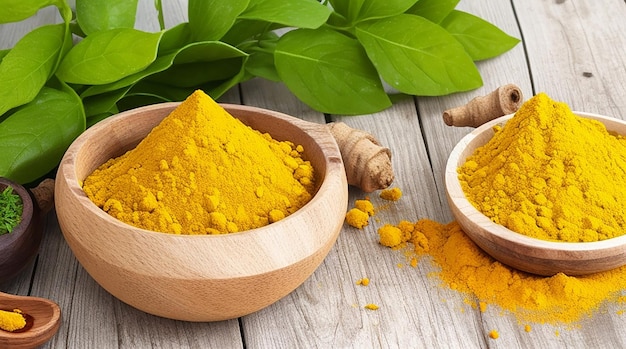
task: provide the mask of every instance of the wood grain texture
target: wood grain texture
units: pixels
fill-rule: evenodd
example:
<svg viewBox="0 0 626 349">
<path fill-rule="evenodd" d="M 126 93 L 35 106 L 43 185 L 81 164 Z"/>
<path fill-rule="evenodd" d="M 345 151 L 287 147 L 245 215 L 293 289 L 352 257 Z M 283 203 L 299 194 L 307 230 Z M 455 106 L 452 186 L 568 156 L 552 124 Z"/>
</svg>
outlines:
<svg viewBox="0 0 626 349">
<path fill-rule="evenodd" d="M 485 94 L 506 83 L 516 83 L 527 98 L 540 91 L 571 105 L 572 109 L 622 118 L 626 116 L 626 35 L 626 3 L 619 0 L 586 1 L 496 0 L 460 1 L 459 8 L 487 20 L 524 41 L 502 56 L 477 63 L 485 84 L 477 90 L 447 96 L 410 98 L 382 113 L 352 117 L 329 116 L 371 133 L 392 150 L 392 160 L 396 177 L 394 184 L 403 190 L 404 198 L 389 206 L 371 194 L 380 209 L 363 231 L 344 225 L 336 243 L 318 269 L 296 290 L 269 307 L 236 320 L 205 323 L 192 323 L 166 319 L 144 313 L 121 302 L 102 289 L 77 262 L 60 232 L 54 213 L 48 215 L 47 230 L 37 264 L 28 268 L 12 282 L 0 284 L 0 289 L 7 292 L 42 296 L 57 301 L 65 315 L 58 334 L 42 348 L 243 348 L 292 348 L 296 347 L 329 348 L 609 348 L 626 347 L 624 316 L 618 314 L 624 305 L 609 304 L 600 312 L 571 329 L 566 326 L 534 324 L 530 333 L 512 316 L 491 305 L 484 313 L 467 304 L 476 299 L 439 286 L 438 279 L 430 274 L 438 270 L 425 259 L 415 268 L 409 267 L 402 252 L 387 249 L 377 243 L 376 229 L 383 224 L 427 217 L 443 222 L 454 219 L 447 203 L 444 179 L 446 162 L 456 143 L 473 129 L 447 127 L 442 120 L 442 112 Z M 260 80 L 250 80 L 221 98 L 223 102 L 247 104 L 280 111 L 315 123 L 325 123 L 325 116 L 303 105 L 282 85 Z M 186 20 L 186 1 L 165 1 L 167 26 Z M 138 27 L 158 30 L 151 1 L 139 0 Z M 0 48 L 10 47 L 19 31 L 0 28 Z M 350 187 L 349 202 L 365 197 L 363 192 Z M 354 281 L 367 276 L 372 282 L 366 287 L 356 285 Z M 376 303 L 381 307 L 376 312 L 363 309 L 365 303 Z M 500 338 L 493 340 L 487 336 L 491 329 L 500 331 Z M 42 14 L 41 21 L 55 20 Z"/>
</svg>

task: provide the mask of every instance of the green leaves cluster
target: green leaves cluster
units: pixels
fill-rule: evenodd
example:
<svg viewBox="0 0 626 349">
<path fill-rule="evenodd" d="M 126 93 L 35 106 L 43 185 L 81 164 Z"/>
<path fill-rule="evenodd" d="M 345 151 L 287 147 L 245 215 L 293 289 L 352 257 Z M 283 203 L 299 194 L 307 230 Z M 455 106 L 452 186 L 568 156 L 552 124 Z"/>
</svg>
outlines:
<svg viewBox="0 0 626 349">
<path fill-rule="evenodd" d="M 0 192 L 0 235 L 11 233 L 16 226 L 20 223 L 23 210 L 23 204 L 19 195 L 13 192 L 12 187 L 8 186 Z"/>
<path fill-rule="evenodd" d="M 0 175 L 22 183 L 33 181 L 55 168 L 71 142 L 87 127 L 120 111 L 152 103 L 183 100 L 196 89 L 202 89 L 216 99 L 238 83 L 256 77 L 283 82 L 295 96 L 316 110 L 327 113 L 352 115 L 377 112 L 392 105 L 383 83 L 404 94 L 434 96 L 475 89 L 483 84 L 473 61 L 495 57 L 516 45 L 518 41 L 484 20 L 455 9 L 459 0 L 336 0 L 319 2 L 315 0 L 188 0 L 188 21 L 168 29 L 163 28 L 164 18 L 160 0 L 154 0 L 161 29 L 155 34 L 134 29 L 137 0 L 76 0 L 75 14 L 65 0 L 4 0 L 0 23 L 20 21 L 34 15 L 43 7 L 57 6 L 64 23 L 43 26 L 28 33 L 10 50 L 0 51 Z M 73 43 L 72 34 L 81 38 Z"/>
</svg>

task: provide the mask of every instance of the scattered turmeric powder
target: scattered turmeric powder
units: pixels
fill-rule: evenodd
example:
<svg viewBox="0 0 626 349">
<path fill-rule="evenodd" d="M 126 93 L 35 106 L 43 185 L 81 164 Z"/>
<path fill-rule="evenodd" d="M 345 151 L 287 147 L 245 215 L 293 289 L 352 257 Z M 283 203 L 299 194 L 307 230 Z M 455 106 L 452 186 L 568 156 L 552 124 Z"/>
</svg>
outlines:
<svg viewBox="0 0 626 349">
<path fill-rule="evenodd" d="M 362 278 L 358 280 L 357 280 L 356 284 L 359 285 L 364 286 L 368 286 L 370 282 L 369 278 L 365 277 L 366 278 Z"/>
<path fill-rule="evenodd" d="M 400 228 L 394 226 L 389 224 L 386 224 L 377 230 L 380 238 L 378 242 L 382 245 L 389 247 L 394 247 L 402 243 L 404 234 Z"/>
<path fill-rule="evenodd" d="M 361 229 L 369 224 L 369 215 L 365 212 L 357 208 L 352 208 L 347 212 L 346 217 L 346 222 L 350 225 L 356 228 Z"/>
<path fill-rule="evenodd" d="M 384 189 L 381 191 L 379 195 L 382 199 L 390 201 L 396 201 L 400 199 L 402 195 L 402 192 L 400 188 L 396 187 L 392 188 L 386 189 Z"/>
<path fill-rule="evenodd" d="M 279 220 L 296 211 L 311 199 L 314 188 L 314 170 L 309 161 L 302 159 L 303 147 L 288 141 L 278 141 L 247 126 L 235 118 L 203 92 L 198 89 L 157 125 L 139 145 L 118 158 L 109 160 L 84 180 L 83 188 L 88 197 L 98 206 L 117 219 L 143 229 L 178 234 L 215 234 L 230 233 L 260 227 Z"/>
<path fill-rule="evenodd" d="M 494 329 L 489 332 L 489 337 L 493 339 L 498 339 L 499 337 L 499 333 L 498 331 Z"/>
<path fill-rule="evenodd" d="M 417 256 L 431 255 L 434 263 L 440 267 L 440 271 L 436 273 L 446 287 L 473 295 L 486 307 L 492 304 L 512 313 L 522 322 L 549 323 L 554 324 L 559 323 L 572 324 L 595 313 L 603 303 L 620 300 L 626 290 L 626 266 L 600 273 L 576 277 L 571 277 L 561 273 L 548 277 L 539 276 L 516 270 L 500 263 L 484 252 L 462 231 L 460 225 L 455 221 L 444 225 L 426 218 L 413 223 L 404 221 L 395 228 L 412 233 L 407 241 L 411 243 Z"/>
<path fill-rule="evenodd" d="M 611 135 L 602 123 L 575 115 L 565 103 L 555 102 L 544 93 L 540 93 L 526 102 L 504 126 L 495 129 L 495 134 L 489 142 L 475 151 L 458 170 L 460 183 L 466 196 L 473 205 L 493 221 L 519 233 L 545 240 L 576 242 L 590 242 L 613 238 L 626 233 L 626 187 L 626 141 L 624 137 Z"/>
<path fill-rule="evenodd" d="M 370 216 L 372 216 L 375 214 L 375 210 L 373 204 L 368 200 L 356 200 L 355 203 L 355 208 L 356 208 L 366 213 Z"/>
<path fill-rule="evenodd" d="M 526 324 L 524 327 L 525 332 L 527 332 L 527 333 L 532 331 L 532 327 L 530 325 Z"/>
<path fill-rule="evenodd" d="M 365 310 L 366 309 L 373 310 L 378 310 L 379 308 L 379 306 L 375 304 L 371 303 L 364 305 Z"/>
<path fill-rule="evenodd" d="M 26 326 L 26 320 L 22 313 L 20 309 L 15 309 L 11 311 L 0 310 L 0 329 L 11 332 L 16 331 L 22 329 Z"/>
<path fill-rule="evenodd" d="M 487 303 L 485 302 L 479 302 L 479 308 L 480 312 L 484 313 L 487 309 Z"/>
<path fill-rule="evenodd" d="M 361 229 L 369 224 L 369 217 L 375 214 L 375 210 L 373 204 L 369 200 L 365 199 L 366 200 L 355 200 L 355 207 L 349 210 L 346 215 L 346 222 L 350 225 L 359 229 Z"/>
</svg>

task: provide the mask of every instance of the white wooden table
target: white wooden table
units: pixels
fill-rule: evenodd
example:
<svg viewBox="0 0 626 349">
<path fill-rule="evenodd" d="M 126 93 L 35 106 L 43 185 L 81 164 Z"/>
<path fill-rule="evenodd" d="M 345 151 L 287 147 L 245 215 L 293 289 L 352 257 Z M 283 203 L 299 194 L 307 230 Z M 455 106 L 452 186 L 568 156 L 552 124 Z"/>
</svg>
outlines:
<svg viewBox="0 0 626 349">
<path fill-rule="evenodd" d="M 335 246 L 318 270 L 301 286 L 282 300 L 256 313 L 234 320 L 211 323 L 189 323 L 156 317 L 137 310 L 119 301 L 101 288 L 78 263 L 64 240 L 53 211 L 47 217 L 46 235 L 37 262 L 17 278 L 0 286 L 3 292 L 44 297 L 57 301 L 62 310 L 63 321 L 59 331 L 43 348 L 369 348 L 548 348 L 613 348 L 626 347 L 626 315 L 617 315 L 617 306 L 582 322 L 580 328 L 572 330 L 550 325 L 535 325 L 528 334 L 512 315 L 501 315 L 495 306 L 482 313 L 464 303 L 467 296 L 438 286 L 438 279 L 426 277 L 434 269 L 426 262 L 416 268 L 398 268 L 397 263 L 405 263 L 403 254 L 378 245 L 376 230 L 381 224 L 424 218 L 445 222 L 453 220 L 446 202 L 443 181 L 445 163 L 452 147 L 472 129 L 447 127 L 442 120 L 442 110 L 465 103 L 477 95 L 483 95 L 506 83 L 518 84 L 527 98 L 538 92 L 547 92 L 553 99 L 566 102 L 574 109 L 626 119 L 626 3 L 621 0 L 475 0 L 461 2 L 458 8 L 485 19 L 524 41 L 502 56 L 478 63 L 485 84 L 481 89 L 444 97 L 408 99 L 379 114 L 350 117 L 330 117 L 371 132 L 392 149 L 396 180 L 393 185 L 403 189 L 404 195 L 400 201 L 379 212 L 371 224 L 361 231 L 345 226 Z M 222 100 L 273 109 L 315 122 L 324 122 L 324 115 L 312 110 L 293 97 L 284 86 L 254 79 L 229 92 Z M 54 12 L 43 10 L 34 21 L 0 27 L 0 49 L 10 47 L 25 33 L 25 26 L 57 21 Z M 167 27 L 186 20 L 186 4 L 182 1 L 165 1 Z M 141 0 L 137 28 L 158 31 L 151 1 Z M 363 193 L 351 187 L 350 202 L 365 197 Z M 354 281 L 367 276 L 372 281 L 368 287 L 357 286 Z M 492 328 L 499 331 L 501 337 L 494 341 L 487 335 Z M 379 304 L 378 311 L 362 309 L 366 303 Z"/>
</svg>

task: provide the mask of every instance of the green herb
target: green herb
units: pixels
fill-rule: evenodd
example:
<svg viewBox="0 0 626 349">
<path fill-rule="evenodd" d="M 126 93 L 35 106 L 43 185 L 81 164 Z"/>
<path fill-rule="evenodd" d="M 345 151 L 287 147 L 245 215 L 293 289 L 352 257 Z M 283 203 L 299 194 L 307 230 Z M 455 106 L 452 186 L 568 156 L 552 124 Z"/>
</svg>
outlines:
<svg viewBox="0 0 626 349">
<path fill-rule="evenodd" d="M 19 195 L 13 192 L 12 187 L 7 186 L 0 194 L 0 235 L 3 235 L 12 232 L 15 227 L 20 223 L 23 207 L 22 201 Z"/>
<path fill-rule="evenodd" d="M 474 62 L 500 55 L 520 42 L 481 18 L 454 9 L 460 0 L 250 0 L 188 0 L 188 22 L 166 29 L 161 0 L 155 0 L 155 20 L 162 29 L 157 33 L 148 33 L 134 28 L 138 0 L 77 0 L 75 17 L 67 0 L 7 0 L 0 15 L 0 23 L 23 21 L 34 15 L 43 7 L 56 6 L 64 23 L 39 27 L 24 35 L 13 48 L 0 52 L 0 175 L 22 183 L 32 182 L 56 167 L 68 146 L 86 128 L 107 117 L 127 109 L 153 103 L 183 100 L 196 89 L 202 89 L 215 99 L 239 83 L 256 77 L 284 83 L 297 98 L 320 112 L 349 115 L 374 113 L 391 106 L 396 94 L 435 96 L 474 89 L 483 84 Z M 396 90 L 393 95 L 385 89 L 385 83 Z M 72 35 L 83 38 L 73 42 Z"/>
</svg>

